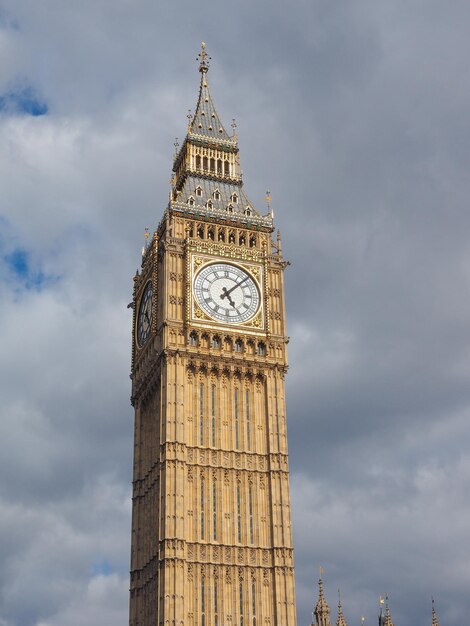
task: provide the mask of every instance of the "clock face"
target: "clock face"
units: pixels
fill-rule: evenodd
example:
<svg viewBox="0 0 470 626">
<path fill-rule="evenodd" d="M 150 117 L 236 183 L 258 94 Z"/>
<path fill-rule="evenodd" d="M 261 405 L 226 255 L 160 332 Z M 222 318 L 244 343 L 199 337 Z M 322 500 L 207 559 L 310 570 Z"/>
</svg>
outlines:
<svg viewBox="0 0 470 626">
<path fill-rule="evenodd" d="M 260 303 L 260 293 L 255 281 L 249 273 L 240 267 L 226 263 L 216 263 L 205 266 L 196 276 L 194 282 L 194 292 L 196 301 L 202 310 L 209 316 L 215 320 L 229 324 L 244 323 L 253 317 L 259 309 Z"/>
<path fill-rule="evenodd" d="M 140 302 L 137 325 L 137 338 L 139 346 L 142 347 L 150 335 L 152 322 L 152 284 L 150 281 L 146 286 Z"/>
</svg>

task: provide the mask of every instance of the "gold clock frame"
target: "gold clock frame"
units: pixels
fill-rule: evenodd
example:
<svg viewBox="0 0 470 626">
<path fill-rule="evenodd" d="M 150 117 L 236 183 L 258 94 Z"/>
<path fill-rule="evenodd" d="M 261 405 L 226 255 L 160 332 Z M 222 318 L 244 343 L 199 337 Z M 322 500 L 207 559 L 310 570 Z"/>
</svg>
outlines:
<svg viewBox="0 0 470 626">
<path fill-rule="evenodd" d="M 260 250 L 245 249 L 242 256 L 239 246 L 219 244 L 206 245 L 209 242 L 201 242 L 194 240 L 189 240 L 187 253 L 186 316 L 187 322 L 193 326 L 229 330 L 238 330 L 245 333 L 266 335 L 267 329 L 266 302 L 266 285 L 267 275 L 264 256 Z M 246 322 L 229 324 L 215 320 L 206 314 L 199 306 L 196 301 L 194 291 L 194 281 L 197 274 L 206 266 L 219 261 L 228 263 L 248 272 L 255 282 L 260 294 L 260 305 L 255 315 Z"/>
</svg>

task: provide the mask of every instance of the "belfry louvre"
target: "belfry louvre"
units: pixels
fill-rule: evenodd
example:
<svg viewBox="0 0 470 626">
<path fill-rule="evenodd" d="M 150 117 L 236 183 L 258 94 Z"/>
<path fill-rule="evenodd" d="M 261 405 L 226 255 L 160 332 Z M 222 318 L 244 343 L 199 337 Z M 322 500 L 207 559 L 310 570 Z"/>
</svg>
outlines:
<svg viewBox="0 0 470 626">
<path fill-rule="evenodd" d="M 143 250 L 142 267 L 134 278 L 132 350 L 132 402 L 135 412 L 130 604 L 130 626 L 236 626 L 296 626 L 284 382 L 287 366 L 283 271 L 287 264 L 283 258 L 279 233 L 273 241 L 274 223 L 269 207 L 265 214 L 255 208 L 243 189 L 235 124 L 228 134 L 215 108 L 208 86 L 209 59 L 204 43 L 199 57 L 200 87 L 195 113 L 189 116 L 187 135 L 181 146 L 176 145 L 169 203 L 158 226 Z"/>
</svg>

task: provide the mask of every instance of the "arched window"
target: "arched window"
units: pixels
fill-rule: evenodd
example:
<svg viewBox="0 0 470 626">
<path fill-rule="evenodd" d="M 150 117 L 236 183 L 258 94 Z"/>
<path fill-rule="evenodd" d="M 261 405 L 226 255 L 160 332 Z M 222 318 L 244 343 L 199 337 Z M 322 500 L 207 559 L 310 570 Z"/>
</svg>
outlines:
<svg viewBox="0 0 470 626">
<path fill-rule="evenodd" d="M 202 189 L 199 185 L 195 190 L 196 196 L 201 197 L 202 195 Z"/>
<path fill-rule="evenodd" d="M 251 216 L 252 212 L 250 207 L 246 207 L 245 212 L 244 212 L 246 216 Z"/>
<path fill-rule="evenodd" d="M 261 342 L 259 342 L 257 346 L 257 354 L 260 356 L 265 356 L 266 354 L 266 347 L 265 343 Z"/>
<path fill-rule="evenodd" d="M 218 174 L 222 174 L 222 161 L 221 159 L 217 159 L 217 172 Z"/>
<path fill-rule="evenodd" d="M 231 201 L 234 203 L 238 203 L 238 197 L 236 193 L 233 193 L 231 197 Z"/>
<path fill-rule="evenodd" d="M 257 243 L 256 240 L 256 236 L 254 235 L 253 234 L 250 238 L 250 244 L 249 242 L 250 248 L 255 247 L 256 247 Z"/>
<path fill-rule="evenodd" d="M 203 158 L 203 170 L 207 170 L 208 168 L 208 158 L 209 157 L 205 156 Z"/>
<path fill-rule="evenodd" d="M 194 197 L 192 196 L 190 196 L 187 203 L 188 203 L 189 206 L 193 207 L 195 203 Z"/>
<path fill-rule="evenodd" d="M 219 229 L 218 236 L 218 241 L 226 242 L 225 241 L 225 234 L 223 229 Z"/>
<path fill-rule="evenodd" d="M 190 333 L 189 338 L 189 345 L 192 346 L 197 346 L 198 344 L 198 342 L 197 333 L 193 331 L 193 332 Z"/>
<path fill-rule="evenodd" d="M 218 580 L 219 579 L 215 578 L 214 583 L 214 626 L 219 626 L 218 613 Z"/>
<path fill-rule="evenodd" d="M 213 204 L 211 200 L 209 200 L 208 202 L 207 200 L 206 206 L 208 209 L 212 209 L 213 208 Z"/>
<path fill-rule="evenodd" d="M 217 188 L 213 193 L 213 196 L 215 200 L 219 200 L 220 198 L 220 192 Z"/>
<path fill-rule="evenodd" d="M 196 169 L 201 169 L 201 157 L 200 155 L 196 155 Z"/>
<path fill-rule="evenodd" d="M 201 580 L 201 626 L 206 626 L 205 613 L 205 577 L 203 576 Z M 202 522 L 202 527 L 203 525 L 203 520 Z"/>
<path fill-rule="evenodd" d="M 213 348 L 218 349 L 220 346 L 220 338 L 216 335 L 212 337 L 211 346 Z"/>
<path fill-rule="evenodd" d="M 210 170 L 211 172 L 215 172 L 215 160 L 216 159 L 212 158 L 210 160 Z"/>
<path fill-rule="evenodd" d="M 231 175 L 230 174 L 230 165 L 228 161 L 224 161 L 224 174 L 227 176 Z"/>
<path fill-rule="evenodd" d="M 253 578 L 252 583 L 252 612 L 252 626 L 256 626 L 256 592 L 255 581 Z"/>
<path fill-rule="evenodd" d="M 203 239 L 204 237 L 204 229 L 202 225 L 200 225 L 197 229 L 197 234 L 200 239 Z"/>
<path fill-rule="evenodd" d="M 251 484 L 249 486 L 249 525 L 250 543 L 253 544 L 254 542 L 254 538 L 253 517 L 253 488 Z"/>
<path fill-rule="evenodd" d="M 230 213 L 233 213 L 233 207 L 230 203 L 227 207 L 227 211 Z"/>
<path fill-rule="evenodd" d="M 239 237 L 239 245 L 244 245 L 246 244 L 246 240 L 245 235 L 241 234 Z"/>
<path fill-rule="evenodd" d="M 211 226 L 208 231 L 208 239 L 214 241 L 214 230 Z"/>
<path fill-rule="evenodd" d="M 235 352 L 241 353 L 243 349 L 243 345 L 241 340 L 239 339 L 238 338 L 235 342 Z"/>
</svg>

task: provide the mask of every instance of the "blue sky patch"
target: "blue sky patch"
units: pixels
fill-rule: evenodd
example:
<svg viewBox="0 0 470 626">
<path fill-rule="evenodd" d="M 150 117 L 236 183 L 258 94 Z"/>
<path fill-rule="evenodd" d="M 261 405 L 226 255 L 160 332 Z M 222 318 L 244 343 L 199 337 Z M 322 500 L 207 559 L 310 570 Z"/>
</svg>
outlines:
<svg viewBox="0 0 470 626">
<path fill-rule="evenodd" d="M 111 566 L 107 560 L 103 559 L 104 560 L 97 561 L 92 565 L 91 569 L 91 573 L 93 577 L 101 575 L 107 576 L 111 574 L 113 571 Z"/>
<path fill-rule="evenodd" d="M 48 106 L 34 91 L 31 87 L 26 87 L 19 89 L 10 91 L 0 96 L 0 112 L 2 112 L 31 115 L 36 117 L 44 115 L 48 113 Z"/>
<path fill-rule="evenodd" d="M 32 266 L 29 254 L 21 248 L 17 248 L 11 252 L 0 256 L 0 260 L 4 263 L 12 277 L 19 287 L 29 289 L 40 289 L 49 279 L 43 272 L 39 271 Z"/>
</svg>

